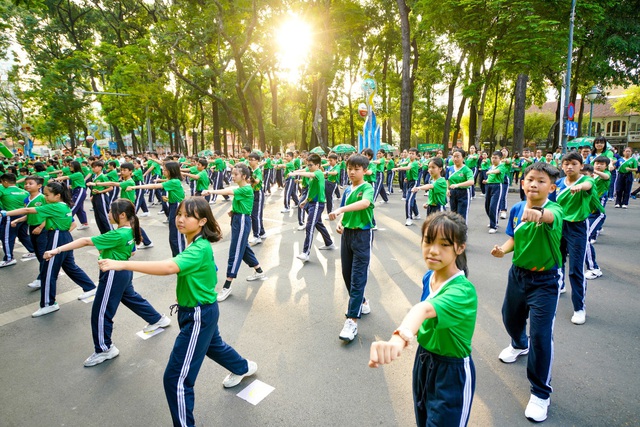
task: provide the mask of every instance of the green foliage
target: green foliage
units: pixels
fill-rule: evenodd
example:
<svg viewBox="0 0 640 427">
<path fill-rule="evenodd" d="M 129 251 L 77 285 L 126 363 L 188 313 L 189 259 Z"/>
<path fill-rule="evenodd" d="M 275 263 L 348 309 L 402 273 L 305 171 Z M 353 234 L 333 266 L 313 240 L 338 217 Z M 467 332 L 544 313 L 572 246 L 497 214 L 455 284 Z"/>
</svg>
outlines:
<svg viewBox="0 0 640 427">
<path fill-rule="evenodd" d="M 618 115 L 624 115 L 628 114 L 632 111 L 637 113 L 640 112 L 640 87 L 636 86 L 629 89 L 625 92 L 625 97 L 618 99 L 613 105 L 615 110 Z"/>
</svg>

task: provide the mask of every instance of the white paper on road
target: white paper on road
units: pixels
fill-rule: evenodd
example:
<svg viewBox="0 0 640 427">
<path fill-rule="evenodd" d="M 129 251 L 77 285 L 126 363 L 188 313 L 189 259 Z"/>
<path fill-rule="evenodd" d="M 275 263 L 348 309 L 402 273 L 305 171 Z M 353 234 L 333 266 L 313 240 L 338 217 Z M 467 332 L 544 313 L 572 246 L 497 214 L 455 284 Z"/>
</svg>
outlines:
<svg viewBox="0 0 640 427">
<path fill-rule="evenodd" d="M 254 405 L 256 405 L 260 402 L 272 392 L 275 388 L 259 380 L 255 380 L 248 386 L 236 395 L 241 398 Z"/>
<path fill-rule="evenodd" d="M 159 334 L 165 330 L 162 328 L 158 328 L 152 332 L 146 333 L 143 331 L 142 330 L 136 333 L 136 335 L 140 337 L 141 339 L 146 340 L 154 336 Z"/>
</svg>

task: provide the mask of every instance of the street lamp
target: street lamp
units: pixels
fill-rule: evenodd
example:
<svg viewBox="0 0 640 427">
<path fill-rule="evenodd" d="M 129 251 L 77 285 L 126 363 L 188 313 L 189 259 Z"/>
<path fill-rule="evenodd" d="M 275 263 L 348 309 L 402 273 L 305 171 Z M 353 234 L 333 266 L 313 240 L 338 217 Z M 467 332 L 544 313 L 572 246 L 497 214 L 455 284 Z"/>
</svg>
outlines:
<svg viewBox="0 0 640 427">
<path fill-rule="evenodd" d="M 593 103 L 602 92 L 598 89 L 598 87 L 594 85 L 591 89 L 586 95 L 586 97 L 590 103 L 590 117 L 588 131 L 588 135 L 590 138 L 591 134 L 592 127 L 593 107 Z"/>
</svg>

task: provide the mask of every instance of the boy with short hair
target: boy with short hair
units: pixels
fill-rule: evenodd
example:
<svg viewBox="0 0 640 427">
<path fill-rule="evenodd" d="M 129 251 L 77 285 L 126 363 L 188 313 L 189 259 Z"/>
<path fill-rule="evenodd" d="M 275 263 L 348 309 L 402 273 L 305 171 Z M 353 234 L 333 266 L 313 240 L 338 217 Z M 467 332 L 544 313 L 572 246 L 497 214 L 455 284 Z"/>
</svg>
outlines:
<svg viewBox="0 0 640 427">
<path fill-rule="evenodd" d="M 302 170 L 298 170 L 291 173 L 294 176 L 300 176 L 308 179 L 308 186 L 305 200 L 300 202 L 300 209 L 306 209 L 308 216 L 306 223 L 306 228 L 305 239 L 302 252 L 296 257 L 304 262 L 309 261 L 310 249 L 313 242 L 314 230 L 317 229 L 322 235 L 325 245 L 319 248 L 321 250 L 333 250 L 336 248 L 327 229 L 322 222 L 322 214 L 324 210 L 325 202 L 325 180 L 323 172 L 320 170 L 321 160 L 320 156 L 312 153 L 307 157 L 308 172 Z"/>
<path fill-rule="evenodd" d="M 103 173 L 104 163 L 101 161 L 96 161 L 92 163 L 92 168 L 94 176 L 91 184 L 88 182 L 88 186 L 92 187 L 91 192 L 91 200 L 94 214 L 97 226 L 101 234 L 111 231 L 113 228 L 109 220 L 108 211 L 109 213 L 111 197 L 109 193 L 113 192 L 113 187 L 101 185 L 99 184 L 110 181 L 109 177 Z"/>
<path fill-rule="evenodd" d="M 364 175 L 369 163 L 368 159 L 361 155 L 354 155 L 347 160 L 347 171 L 352 184 L 344 190 L 341 206 L 329 214 L 329 219 L 333 221 L 340 215 L 344 215 L 336 228 L 337 232 L 342 235 L 341 244 L 341 255 L 342 273 L 349 295 L 349 300 L 345 323 L 339 335 L 339 339 L 350 342 L 354 339 L 358 331 L 357 323 L 362 314 L 369 314 L 371 310 L 369 303 L 364 294 L 367 281 L 373 236 L 373 188 L 364 182 Z"/>
<path fill-rule="evenodd" d="M 417 181 L 419 173 L 419 162 L 417 158 L 418 154 L 418 150 L 415 148 L 409 148 L 409 163 L 405 166 L 397 167 L 392 170 L 397 171 L 405 171 L 406 173 L 404 181 L 406 190 L 405 211 L 406 220 L 405 225 L 409 226 L 413 225 L 413 219 L 420 219 L 419 211 L 417 207 L 416 198 L 416 192 L 412 192 L 411 189 L 415 186 L 419 184 Z"/>
<path fill-rule="evenodd" d="M 563 208 L 564 214 L 563 228 L 561 245 L 562 263 L 561 269 L 562 279 L 561 293 L 564 293 L 564 265 L 568 254 L 570 261 L 569 277 L 572 290 L 572 300 L 574 311 L 571 322 L 577 325 L 585 324 L 586 318 L 585 302 L 586 296 L 586 280 L 584 274 L 584 267 L 588 234 L 588 228 L 587 219 L 591 212 L 593 206 L 592 199 L 597 198 L 594 188 L 594 180 L 581 174 L 583 156 L 577 152 L 569 152 L 562 158 L 562 169 L 566 176 L 556 181 L 556 201 Z M 602 211 L 601 205 L 598 210 Z"/>
<path fill-rule="evenodd" d="M 529 353 L 527 364 L 527 376 L 531 385 L 531 396 L 525 411 L 525 418 L 538 422 L 546 420 L 552 389 L 550 383 L 553 358 L 553 329 L 559 294 L 559 284 L 562 280 L 560 243 L 563 230 L 563 211 L 561 206 L 549 200 L 547 196 L 555 190 L 555 182 L 559 175 L 558 170 L 544 162 L 536 162 L 524 171 L 524 188 L 527 201 L 521 201 L 511 209 L 506 234 L 510 237 L 502 246 L 495 245 L 490 254 L 501 259 L 506 253 L 514 252 L 502 309 L 503 324 L 511 339 L 511 344 L 500 353 L 499 358 L 503 363 L 514 363 L 519 356 Z M 527 318 L 530 322 L 528 339 L 527 334 Z"/>
<path fill-rule="evenodd" d="M 285 163 L 277 165 L 276 168 L 284 170 L 285 185 L 284 196 L 284 208 L 280 213 L 286 213 L 290 212 L 290 203 L 292 198 L 296 206 L 300 203 L 297 195 L 295 177 L 290 175 L 290 173 L 297 169 L 292 152 L 286 152 L 285 157 Z"/>
<path fill-rule="evenodd" d="M 587 270 L 585 274 L 586 279 L 592 280 L 602 276 L 602 273 L 596 260 L 596 253 L 593 245 L 596 241 L 597 235 L 602 227 L 606 218 L 605 210 L 609 185 L 610 173 L 607 169 L 610 160 L 605 156 L 599 156 L 592 160 L 592 165 L 583 165 L 583 170 L 588 169 L 590 173 L 585 173 L 594 179 L 594 184 L 596 194 L 598 198 L 598 202 L 602 208 L 602 212 L 598 209 L 592 209 L 592 211 L 587 219 L 589 240 L 586 247 L 587 252 L 586 257 L 586 264 Z"/>
<path fill-rule="evenodd" d="M 333 209 L 333 201 L 338 183 L 339 180 L 341 167 L 338 163 L 338 157 L 335 153 L 331 153 L 328 157 L 328 164 L 324 172 L 326 176 L 325 187 L 325 195 L 327 211 L 332 213 Z"/>
<path fill-rule="evenodd" d="M 25 220 L 29 230 L 30 240 L 34 251 L 34 255 L 40 264 L 43 262 L 43 255 L 46 249 L 47 241 L 47 234 L 44 229 L 46 221 L 39 216 L 41 215 L 37 214 L 28 214 L 17 221 Z M 25 190 L 29 193 L 29 197 L 24 200 L 24 207 L 34 208 L 46 204 L 46 200 L 42 192 L 42 188 L 44 180 L 41 176 L 31 175 L 26 178 L 24 182 Z M 41 285 L 41 276 L 39 267 L 37 279 L 27 285 L 30 289 L 35 290 L 40 289 Z"/>
<path fill-rule="evenodd" d="M 491 157 L 491 165 L 486 172 L 485 189 L 486 193 L 485 198 L 485 211 L 488 216 L 490 221 L 489 226 L 489 234 L 494 234 L 497 232 L 500 203 L 502 196 L 502 187 L 505 177 L 509 170 L 507 164 L 501 162 L 503 155 L 501 151 L 495 151 Z"/>
<path fill-rule="evenodd" d="M 252 245 L 261 244 L 263 239 L 266 235 L 263 222 L 264 198 L 264 186 L 263 172 L 260 168 L 260 155 L 252 151 L 247 157 L 252 174 L 253 204 L 251 216 L 252 230 L 253 236 L 249 240 L 249 244 Z"/>
</svg>

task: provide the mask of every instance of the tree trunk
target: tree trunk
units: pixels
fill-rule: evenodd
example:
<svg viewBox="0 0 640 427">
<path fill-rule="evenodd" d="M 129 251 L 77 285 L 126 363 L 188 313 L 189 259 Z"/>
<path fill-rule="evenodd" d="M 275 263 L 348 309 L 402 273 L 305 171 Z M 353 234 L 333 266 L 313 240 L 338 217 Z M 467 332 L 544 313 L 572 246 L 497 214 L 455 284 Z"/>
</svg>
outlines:
<svg viewBox="0 0 640 427">
<path fill-rule="evenodd" d="M 508 139 L 508 131 L 511 118 L 511 113 L 515 96 L 515 92 L 516 88 L 514 86 L 514 93 L 511 95 L 510 100 L 508 111 L 505 128 L 505 136 L 504 134 L 505 146 Z M 492 150 L 493 152 L 494 147 L 492 142 L 491 152 Z"/>
<path fill-rule="evenodd" d="M 582 95 L 580 105 L 578 116 L 578 132 L 577 137 L 581 137 L 583 135 L 582 128 L 582 123 L 583 119 L 584 111 L 586 96 Z"/>
<path fill-rule="evenodd" d="M 475 95 L 471 100 L 469 111 L 469 121 L 468 136 L 470 143 L 477 140 L 477 101 Z M 454 146 L 458 142 L 454 140 L 451 145 Z"/>
<path fill-rule="evenodd" d="M 455 90 L 457 85 L 457 81 L 461 70 L 462 63 L 465 57 L 465 52 L 461 56 L 452 76 L 452 79 L 449 85 L 448 90 L 448 99 L 447 108 L 443 130 L 442 144 L 445 148 L 448 144 L 451 138 L 450 132 L 451 130 L 451 123 L 453 115 L 454 104 L 455 98 Z"/>
<path fill-rule="evenodd" d="M 274 127 L 273 136 L 271 143 L 271 151 L 278 150 L 280 143 L 277 139 L 278 131 L 278 84 L 277 77 L 275 73 L 269 73 L 270 88 L 272 97 L 271 104 L 271 119 L 273 127 Z"/>
<path fill-rule="evenodd" d="M 525 110 L 526 92 L 527 88 L 528 74 L 520 73 L 517 78 L 515 92 L 514 122 L 513 143 L 513 151 L 521 153 L 524 146 L 524 132 Z"/>
<path fill-rule="evenodd" d="M 381 142 L 391 144 L 391 140 L 387 138 L 387 129 L 390 125 L 389 120 L 387 97 L 387 75 L 389 55 L 385 52 L 383 59 L 382 81 L 381 83 L 382 111 L 385 118 L 382 122 L 381 135 Z M 353 113 L 350 107 L 351 115 Z"/>
<path fill-rule="evenodd" d="M 450 144 L 445 146 L 444 148 L 447 149 L 452 147 L 453 139 L 457 140 L 461 126 L 461 122 L 464 112 L 464 110 L 467 98 L 463 96 L 460 103 L 456 119 L 455 127 L 454 128 L 454 132 Z"/>
<path fill-rule="evenodd" d="M 328 123 L 329 125 L 328 116 L 328 89 L 323 83 L 323 87 L 322 96 L 320 102 L 320 111 L 322 120 L 321 125 L 321 138 L 319 141 L 319 145 L 323 150 L 328 151 L 328 138 L 329 130 Z"/>
<path fill-rule="evenodd" d="M 355 129 L 353 108 L 352 93 L 352 84 L 347 94 L 348 107 L 349 115 L 349 124 L 350 144 L 355 145 L 356 138 L 355 137 Z"/>
<path fill-rule="evenodd" d="M 495 137 L 495 126 L 496 116 L 498 104 L 499 93 L 500 79 L 496 79 L 495 95 L 494 100 L 494 104 L 491 128 L 489 141 L 495 142 L 496 138 Z"/>
<path fill-rule="evenodd" d="M 205 140 L 206 142 L 205 135 L 205 114 L 202 100 L 199 101 L 200 113 L 200 132 L 201 150 L 205 150 Z"/>
<path fill-rule="evenodd" d="M 397 0 L 399 11 L 401 27 L 402 65 L 402 72 L 400 118 L 400 149 L 409 149 L 411 141 L 411 96 L 412 98 L 410 69 L 411 63 L 411 45 L 409 15 L 410 10 L 407 5 L 405 0 Z"/>
<path fill-rule="evenodd" d="M 114 125 L 112 125 L 114 132 L 114 136 L 117 146 L 117 150 L 120 152 L 125 151 L 124 143 L 122 137 L 121 133 L 118 126 Z"/>
<path fill-rule="evenodd" d="M 221 138 L 222 146 L 221 145 L 222 150 L 226 157 L 229 157 L 228 148 L 227 134 L 227 130 L 226 127 L 223 127 L 222 130 Z"/>
<path fill-rule="evenodd" d="M 304 150 L 305 149 L 307 149 L 307 127 L 308 113 L 305 111 L 302 118 L 301 137 L 300 148 Z"/>
</svg>

